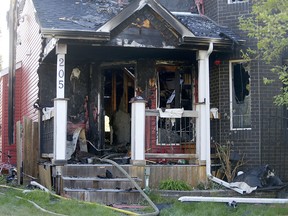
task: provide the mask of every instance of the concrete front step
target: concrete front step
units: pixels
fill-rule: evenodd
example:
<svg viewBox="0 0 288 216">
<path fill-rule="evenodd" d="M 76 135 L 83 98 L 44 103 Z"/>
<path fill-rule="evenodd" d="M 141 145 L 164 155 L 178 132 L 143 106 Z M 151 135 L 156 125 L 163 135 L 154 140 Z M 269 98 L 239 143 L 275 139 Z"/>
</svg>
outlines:
<svg viewBox="0 0 288 216">
<path fill-rule="evenodd" d="M 79 200 L 90 202 L 94 202 L 101 203 L 106 205 L 117 204 L 137 204 L 142 201 L 144 200 L 139 191 L 132 189 L 128 190 L 106 189 L 100 189 L 88 188 L 84 189 L 68 188 L 63 188 L 63 195 L 66 196 Z"/>
<path fill-rule="evenodd" d="M 109 178 L 89 177 L 74 177 L 62 176 L 63 183 L 63 187 L 66 188 L 83 188 L 108 189 L 128 189 L 136 187 L 130 182 L 131 181 L 127 178 L 113 178 L 109 179 Z M 134 178 L 132 179 L 140 185 L 142 181 L 142 180 L 138 178 Z"/>
</svg>

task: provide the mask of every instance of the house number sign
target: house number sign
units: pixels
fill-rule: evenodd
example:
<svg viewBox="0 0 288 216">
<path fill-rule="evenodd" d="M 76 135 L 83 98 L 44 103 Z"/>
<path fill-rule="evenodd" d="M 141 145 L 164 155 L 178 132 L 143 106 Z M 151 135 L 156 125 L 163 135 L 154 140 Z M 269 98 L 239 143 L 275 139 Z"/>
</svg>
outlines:
<svg viewBox="0 0 288 216">
<path fill-rule="evenodd" d="M 57 59 L 57 98 L 64 98 L 65 88 L 65 54 L 58 54 Z"/>
</svg>

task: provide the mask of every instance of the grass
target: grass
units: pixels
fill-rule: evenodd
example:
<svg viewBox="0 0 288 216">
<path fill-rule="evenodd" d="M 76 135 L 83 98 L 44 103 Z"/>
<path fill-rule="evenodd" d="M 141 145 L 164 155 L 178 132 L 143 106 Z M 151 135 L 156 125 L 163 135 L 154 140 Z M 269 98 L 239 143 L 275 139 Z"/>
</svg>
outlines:
<svg viewBox="0 0 288 216">
<path fill-rule="evenodd" d="M 0 187 L 0 215 L 11 216 L 22 216 L 33 215 L 46 216 L 54 214 L 44 212 L 35 207 L 35 205 L 28 201 L 32 201 L 45 210 L 53 212 L 59 215 L 67 215 L 71 216 L 88 215 L 107 215 L 111 216 L 124 215 L 104 206 L 97 204 L 92 204 L 79 201 L 76 200 L 64 199 L 39 190 L 35 190 L 28 193 L 24 193 L 20 190 L 12 188 L 6 188 Z"/>
<path fill-rule="evenodd" d="M 183 203 L 177 202 L 172 205 L 170 209 L 169 208 L 162 210 L 160 215 L 163 216 L 173 215 L 176 216 L 183 216 L 181 215 L 189 216 L 187 215 L 196 216 L 225 216 L 267 216 L 288 215 L 288 205 L 280 205 L 248 204 L 240 204 L 235 208 L 230 207 L 223 203 L 199 202 L 195 203 L 187 202 Z"/>
<path fill-rule="evenodd" d="M 22 189 L 9 187 L 9 188 L 2 186 L 6 183 L 0 182 L 1 186 L 0 187 L 0 216 L 22 216 L 31 215 L 40 216 L 52 215 L 52 214 L 43 212 L 34 206 L 29 200 L 32 201 L 42 208 L 49 211 L 56 213 L 59 215 L 99 215 L 120 216 L 127 215 L 122 212 L 116 211 L 102 205 L 89 203 L 75 200 L 61 198 L 39 190 L 35 190 L 24 194 Z M 149 195 L 152 200 L 158 207 L 160 211 L 160 216 L 216 216 L 276 216 L 281 216 L 288 215 L 288 204 L 241 204 L 243 203 L 238 204 L 236 208 L 231 207 L 224 203 L 200 202 L 185 202 L 181 203 L 177 199 L 173 198 L 162 197 L 158 194 L 151 192 Z M 152 208 L 148 207 L 141 212 L 143 213 L 153 212 Z"/>
<path fill-rule="evenodd" d="M 288 204 L 245 204 L 241 203 L 235 208 L 229 206 L 225 203 L 201 202 L 179 202 L 178 200 L 170 198 L 164 198 L 152 193 L 150 196 L 153 201 L 159 208 L 164 207 L 164 208 L 160 210 L 160 216 L 221 216 L 281 216 L 288 215 Z"/>
</svg>

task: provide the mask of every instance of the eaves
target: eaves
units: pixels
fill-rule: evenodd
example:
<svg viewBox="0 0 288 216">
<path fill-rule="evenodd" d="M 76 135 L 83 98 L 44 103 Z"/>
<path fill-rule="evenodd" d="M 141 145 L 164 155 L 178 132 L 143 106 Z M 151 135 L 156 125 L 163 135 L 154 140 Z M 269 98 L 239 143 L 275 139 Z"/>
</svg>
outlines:
<svg viewBox="0 0 288 216">
<path fill-rule="evenodd" d="M 244 45 L 245 41 L 243 40 L 241 40 L 237 41 L 237 45 L 234 41 L 228 39 L 224 39 L 205 37 L 186 37 L 184 36 L 179 46 L 182 47 L 199 47 L 206 47 L 208 48 L 210 42 L 212 42 L 214 47 L 214 50 L 221 50 L 221 51 L 225 50 L 228 52 L 232 50 L 235 46 L 239 46 L 237 47 Z"/>
<path fill-rule="evenodd" d="M 108 32 L 85 31 L 74 30 L 56 29 L 41 28 L 41 33 L 44 38 L 66 39 L 69 40 L 85 40 L 101 42 L 105 42 L 110 40 L 110 33 Z"/>
</svg>

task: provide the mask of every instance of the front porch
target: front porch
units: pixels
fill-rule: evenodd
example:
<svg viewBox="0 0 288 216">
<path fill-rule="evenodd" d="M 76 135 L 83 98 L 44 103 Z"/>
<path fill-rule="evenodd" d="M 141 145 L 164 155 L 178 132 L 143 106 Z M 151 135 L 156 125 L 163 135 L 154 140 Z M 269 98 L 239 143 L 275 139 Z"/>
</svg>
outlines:
<svg viewBox="0 0 288 216">
<path fill-rule="evenodd" d="M 41 123 L 42 139 L 41 153 L 42 157 L 51 159 L 51 174 L 52 182 L 50 186 L 54 187 L 58 193 L 68 193 L 75 198 L 97 196 L 92 194 L 103 188 L 100 183 L 104 180 L 99 179 L 97 175 L 103 175 L 103 170 L 107 165 L 99 164 L 99 161 L 92 161 L 96 157 L 101 158 L 109 155 L 121 153 L 120 159 L 131 159 L 120 166 L 125 166 L 130 176 L 139 178 L 142 187 L 158 188 L 161 181 L 169 179 L 176 180 L 182 180 L 193 187 L 207 180 L 207 176 L 210 172 L 210 121 L 209 86 L 209 51 L 200 50 L 194 55 L 196 62 L 182 61 L 159 61 L 148 59 L 142 59 L 138 61 L 102 63 L 98 65 L 78 66 L 80 77 L 76 76 L 76 67 L 69 65 L 67 71 L 73 71 L 65 76 L 71 80 L 65 83 L 70 91 L 66 97 L 71 98 L 66 106 L 68 107 L 67 116 L 62 116 L 62 109 L 52 109 L 54 113 L 42 119 Z M 51 78 L 45 72 L 50 69 L 51 65 L 43 65 L 39 71 L 42 84 Z M 55 129 L 57 113 L 61 120 L 61 125 L 67 132 L 67 137 Z M 42 88 L 40 96 L 40 104 L 47 104 L 49 99 Z M 110 131 L 106 131 L 106 117 L 114 120 L 110 126 Z M 119 181 L 117 180 L 115 184 L 107 185 L 109 193 L 116 188 Z M 166 79 L 169 88 L 164 88 L 160 86 L 161 79 Z M 56 135 L 66 140 L 66 146 L 62 145 L 63 141 L 55 141 Z M 149 185 L 146 184 L 147 179 L 146 170 L 149 170 Z M 166 97 L 161 96 L 164 90 L 169 92 Z M 114 118 L 117 113 L 122 113 L 122 117 Z M 197 72 L 193 66 L 198 62 Z M 98 167 L 102 167 L 100 172 L 96 171 Z M 87 183 L 78 184 L 79 180 Z M 77 89 L 83 89 L 88 88 L 81 92 Z M 57 151 L 62 155 L 57 157 Z M 89 79 L 89 84 L 84 82 Z M 113 128 L 113 124 L 119 126 Z M 120 180 L 126 182 L 126 178 Z M 195 85 L 196 79 L 199 84 Z M 131 89 L 133 93 L 131 100 Z M 118 135 L 123 135 L 125 131 L 125 137 Z M 88 191 L 83 190 L 90 187 Z M 67 117 L 67 124 L 64 123 Z M 124 188 L 121 192 L 126 192 Z M 119 193 L 118 189 L 114 192 Z M 54 141 L 50 139 L 54 137 Z"/>
<path fill-rule="evenodd" d="M 43 60 L 47 64 L 41 64 L 38 71 L 40 82 L 39 103 L 44 107 L 54 107 L 54 114 L 52 123 L 53 133 L 53 148 L 50 141 L 41 143 L 44 147 L 50 145 L 49 152 L 41 152 L 49 156 L 53 165 L 53 177 L 59 180 L 57 184 L 58 190 L 62 190 L 62 169 L 70 169 L 70 163 L 84 164 L 83 170 L 89 170 L 89 166 L 93 164 L 93 157 L 102 157 L 116 153 L 121 153 L 123 158 L 132 158 L 125 166 L 130 166 L 132 170 L 140 167 L 142 174 L 135 176 L 140 178 L 148 165 L 156 173 L 149 178 L 156 182 L 151 185 L 156 187 L 162 179 L 182 179 L 194 186 L 206 180 L 211 171 L 210 144 L 210 74 L 209 57 L 213 50 L 221 53 L 234 42 L 219 37 L 219 27 L 202 16 L 196 17 L 188 15 L 186 21 L 199 23 L 203 21 L 212 28 L 209 35 L 195 35 L 181 23 L 183 14 L 174 16 L 155 2 L 151 0 L 131 4 L 125 12 L 106 22 L 96 32 L 99 40 L 83 38 L 83 42 L 60 38 L 55 44 L 56 56 L 50 52 Z M 75 132 L 80 133 L 82 128 L 85 133 L 81 140 L 84 144 L 78 144 L 78 135 L 74 136 Z M 67 142 L 73 147 L 71 152 L 67 155 Z M 56 77 L 51 77 L 50 71 L 57 71 Z M 41 121 L 42 127 L 50 120 Z M 56 92 L 50 89 L 56 84 Z M 106 120 L 109 120 L 108 130 L 105 129 L 107 125 Z M 211 61 L 217 56 L 213 53 Z M 162 171 L 164 176 L 158 176 Z M 54 64 L 57 56 L 57 65 Z"/>
<path fill-rule="evenodd" d="M 126 154 L 116 154 L 114 157 L 112 152 L 106 151 L 106 156 L 97 156 L 89 154 L 84 155 L 80 162 L 69 162 L 61 168 L 60 175 L 55 172 L 56 168 L 52 163 L 50 168 L 51 176 L 47 175 L 47 169 L 44 170 L 41 164 L 40 175 L 45 178 L 39 180 L 43 185 L 50 188 L 54 187 L 59 194 L 90 202 L 98 202 L 106 204 L 127 203 L 133 203 L 141 201 L 143 198 L 126 176 L 115 166 L 101 161 L 102 158 L 107 158 L 117 162 L 138 185 L 143 189 L 159 189 L 160 182 L 167 179 L 176 180 L 181 180 L 193 187 L 197 187 L 198 185 L 207 181 L 206 164 L 201 163 L 196 152 L 197 147 L 196 136 L 196 121 L 199 117 L 197 111 L 189 111 L 185 110 L 175 118 L 174 114 L 170 112 L 168 116 L 162 115 L 158 109 L 145 109 L 144 105 L 145 120 L 142 126 L 145 130 L 144 137 L 145 140 L 144 155 L 140 156 L 129 152 Z M 139 142 L 132 143 L 131 150 L 139 153 Z M 81 145 L 83 150 L 83 141 L 79 135 L 76 145 Z M 53 179 L 48 186 L 44 179 L 48 177 Z M 164 128 L 159 127 L 157 122 L 164 122 L 166 123 Z M 90 143 L 84 141 L 84 150 Z M 107 169 L 113 175 L 107 177 Z M 138 127 L 142 127 L 138 120 Z M 135 112 L 132 104 L 132 113 Z M 134 136 L 139 136 L 133 132 Z M 167 113 L 172 110 L 166 110 Z M 170 121 L 174 122 L 173 126 Z M 158 132 L 161 128 L 162 132 Z M 145 160 L 141 160 L 143 156 Z M 211 155 L 212 159 L 215 156 Z M 135 111 L 139 114 L 138 110 Z"/>
</svg>

